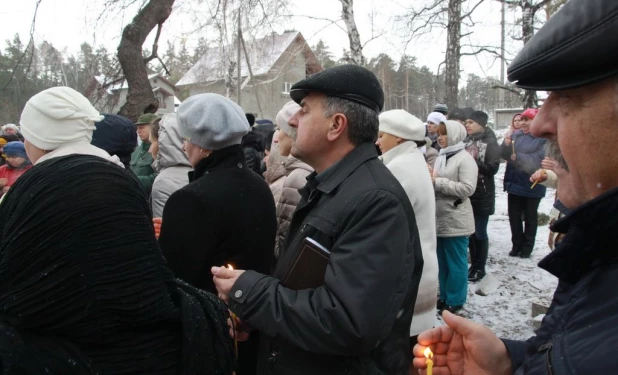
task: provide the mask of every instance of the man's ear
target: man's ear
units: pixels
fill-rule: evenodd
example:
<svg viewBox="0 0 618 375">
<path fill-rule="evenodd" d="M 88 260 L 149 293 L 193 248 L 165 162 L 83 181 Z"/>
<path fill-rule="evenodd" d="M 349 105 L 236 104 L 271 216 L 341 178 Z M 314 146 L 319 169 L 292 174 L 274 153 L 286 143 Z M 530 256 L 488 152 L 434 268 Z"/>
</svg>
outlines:
<svg viewBox="0 0 618 375">
<path fill-rule="evenodd" d="M 348 128 L 348 121 L 346 116 L 342 113 L 338 113 L 332 116 L 332 122 L 328 130 L 327 137 L 328 141 L 334 141 L 342 137 L 346 132 Z"/>
</svg>

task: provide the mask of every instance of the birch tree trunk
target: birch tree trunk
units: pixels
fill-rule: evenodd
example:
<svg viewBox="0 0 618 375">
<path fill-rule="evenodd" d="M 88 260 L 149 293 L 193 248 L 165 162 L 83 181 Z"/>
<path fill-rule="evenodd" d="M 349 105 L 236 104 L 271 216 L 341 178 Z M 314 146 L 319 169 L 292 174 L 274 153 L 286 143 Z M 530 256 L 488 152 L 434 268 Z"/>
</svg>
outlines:
<svg viewBox="0 0 618 375">
<path fill-rule="evenodd" d="M 349 40 L 350 48 L 350 58 L 352 62 L 363 67 L 364 63 L 364 57 L 362 51 L 362 46 L 359 33 L 355 23 L 353 7 L 353 0 L 340 0 L 342 5 L 342 17 L 346 25 Z"/>
<path fill-rule="evenodd" d="M 148 73 L 143 56 L 142 45 L 152 30 L 165 22 L 171 13 L 174 0 L 150 0 L 138 13 L 132 21 L 124 28 L 118 50 L 118 58 L 128 85 L 128 91 L 127 100 L 118 113 L 134 121 L 142 114 L 146 112 L 156 112 L 159 104 L 153 93 L 148 77 Z"/>
<path fill-rule="evenodd" d="M 446 103 L 449 108 L 454 108 L 458 107 L 458 87 L 460 75 L 461 39 L 461 12 L 462 0 L 448 0 L 448 7 L 447 43 L 445 69 L 445 79 Z"/>
</svg>

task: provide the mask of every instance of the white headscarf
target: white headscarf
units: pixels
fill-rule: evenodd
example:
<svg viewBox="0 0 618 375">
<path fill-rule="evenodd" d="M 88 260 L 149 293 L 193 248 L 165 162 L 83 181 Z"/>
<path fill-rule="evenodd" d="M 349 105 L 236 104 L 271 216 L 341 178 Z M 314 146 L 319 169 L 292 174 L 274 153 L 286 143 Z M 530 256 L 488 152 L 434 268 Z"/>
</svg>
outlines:
<svg viewBox="0 0 618 375">
<path fill-rule="evenodd" d="M 452 120 L 448 120 L 443 123 L 445 124 L 447 133 L 448 147 L 441 149 L 438 157 L 435 162 L 433 173 L 433 177 L 440 177 L 446 167 L 447 159 L 448 157 L 457 153 L 465 149 L 465 144 L 463 141 L 466 137 L 467 134 L 466 129 L 460 122 Z"/>
<path fill-rule="evenodd" d="M 95 129 L 94 123 L 105 119 L 82 94 L 68 87 L 55 87 L 43 91 L 31 98 L 26 104 L 20 119 L 21 130 L 26 140 L 42 150 L 51 151 L 68 144 L 79 143 L 89 144 L 92 138 L 92 134 Z"/>
</svg>

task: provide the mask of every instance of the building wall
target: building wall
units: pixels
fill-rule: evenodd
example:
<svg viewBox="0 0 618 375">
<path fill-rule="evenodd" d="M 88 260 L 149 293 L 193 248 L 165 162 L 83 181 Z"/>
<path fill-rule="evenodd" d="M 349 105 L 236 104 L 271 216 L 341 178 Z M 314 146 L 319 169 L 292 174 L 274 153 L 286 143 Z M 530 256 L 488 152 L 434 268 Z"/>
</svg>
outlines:
<svg viewBox="0 0 618 375">
<path fill-rule="evenodd" d="M 175 111 L 174 102 L 174 95 L 170 96 L 164 95 L 159 91 L 154 96 L 160 101 L 160 107 L 156 113 L 159 114 L 172 113 Z M 175 87 L 162 80 L 155 77 L 150 82 L 153 89 L 159 87 L 173 94 L 175 93 Z M 125 88 L 118 91 L 118 99 L 117 103 L 113 109 L 112 113 L 117 113 L 120 109 L 126 102 L 127 97 L 128 93 L 128 89 Z"/>
<path fill-rule="evenodd" d="M 509 127 L 515 114 L 523 112 L 523 109 L 519 109 L 515 108 L 516 109 L 496 109 L 494 119 L 495 117 L 495 129 L 504 129 Z"/>
<path fill-rule="evenodd" d="M 241 106 L 246 113 L 254 113 L 258 119 L 263 118 L 272 120 L 274 122 L 276 115 L 286 102 L 291 100 L 288 90 L 295 83 L 306 78 L 306 60 L 301 53 L 290 53 L 286 52 L 282 57 L 279 64 L 275 66 L 270 74 L 256 78 L 257 86 L 253 80 L 242 90 L 241 97 Z M 226 92 L 224 82 L 220 81 L 213 84 L 199 84 L 191 85 L 189 89 L 191 96 L 205 92 L 216 93 L 225 96 Z M 259 106 L 256 96 L 256 90 L 259 98 Z M 237 97 L 233 96 L 231 99 L 236 102 Z"/>
</svg>

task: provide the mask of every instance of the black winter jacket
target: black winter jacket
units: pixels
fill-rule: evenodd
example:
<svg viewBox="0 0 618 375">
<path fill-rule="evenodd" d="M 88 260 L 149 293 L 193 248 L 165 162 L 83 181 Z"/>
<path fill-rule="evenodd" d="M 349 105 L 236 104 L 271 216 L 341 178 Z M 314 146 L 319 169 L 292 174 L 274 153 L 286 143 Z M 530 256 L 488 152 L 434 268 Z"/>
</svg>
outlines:
<svg viewBox="0 0 618 375">
<path fill-rule="evenodd" d="M 540 262 L 538 266 L 559 277 L 559 283 L 549 310 L 536 336 L 525 342 L 504 340 L 512 360 L 514 375 L 567 374 L 614 374 L 618 371 L 616 366 L 618 349 L 618 295 L 615 290 L 618 282 L 618 198 L 617 188 L 574 210 L 553 225 L 552 231 L 568 234 L 554 251 Z"/>
<path fill-rule="evenodd" d="M 244 136 L 242 140 L 242 147 L 244 154 L 246 162 L 247 167 L 254 172 L 261 176 L 262 176 L 262 163 L 264 156 L 264 143 L 263 136 L 258 132 L 253 130 Z"/>
<path fill-rule="evenodd" d="M 241 319 L 267 336 L 260 357 L 260 374 L 306 374 L 403 375 L 408 373 L 411 356 L 409 330 L 422 269 L 423 261 L 413 209 L 401 185 L 377 157 L 374 144 L 364 143 L 357 147 L 339 162 L 319 175 L 311 174 L 305 187 L 299 191 L 302 198 L 291 222 L 285 248 L 272 277 L 249 271 L 240 276 L 230 292 L 230 307 Z M 279 284 L 305 237 L 313 238 L 331 251 L 330 262 L 326 271 L 324 285 L 316 289 L 294 291 Z"/>
<path fill-rule="evenodd" d="M 189 173 L 190 184 L 171 195 L 165 206 L 159 243 L 170 268 L 177 277 L 196 287 L 217 294 L 210 271 L 211 267 L 232 264 L 235 268 L 267 273 L 272 269 L 277 224 L 274 200 L 271 192 L 265 181 L 246 167 L 242 149 L 237 144 L 214 152 L 196 166 L 195 171 Z M 239 366 L 236 371 L 237 375 L 254 374 L 260 338 L 257 332 L 250 340 L 239 345 Z"/>
<path fill-rule="evenodd" d="M 211 266 L 219 266 L 231 263 L 235 268 L 255 270 L 259 272 L 267 272 L 271 270 L 277 226 L 274 199 L 266 182 L 247 168 L 245 164 L 242 149 L 238 146 L 232 146 L 216 151 L 197 165 L 194 172 L 189 172 L 190 184 L 172 194 L 165 205 L 159 242 L 164 255 L 170 267 L 177 277 L 198 288 L 216 293 L 210 270 Z"/>
<path fill-rule="evenodd" d="M 495 211 L 495 182 L 494 177 L 499 169 L 501 154 L 494 131 L 490 128 L 486 127 L 484 131 L 476 134 L 469 135 L 465 141 L 466 145 L 466 149 L 473 157 L 477 163 L 478 169 L 478 173 L 476 189 L 474 193 L 470 198 L 473 210 L 475 216 L 486 216 L 493 215 Z"/>
</svg>

